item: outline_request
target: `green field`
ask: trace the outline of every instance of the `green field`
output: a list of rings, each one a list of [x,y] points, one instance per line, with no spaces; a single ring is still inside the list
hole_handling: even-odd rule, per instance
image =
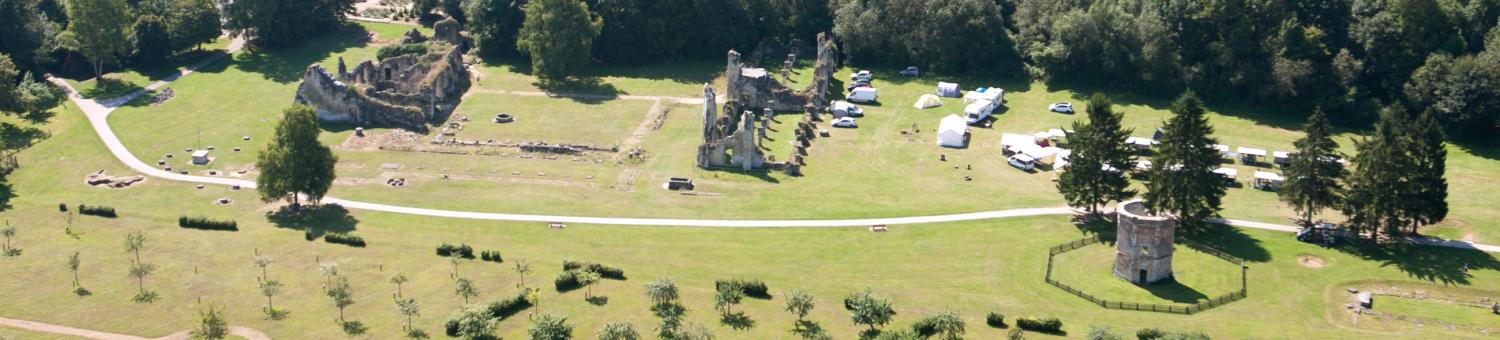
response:
[[[1053,264],[1053,279],[1101,299],[1116,302],[1152,304],[1167,306],[1188,306],[1239,291],[1240,285],[1240,269],[1238,265],[1183,245],[1176,245],[1173,255],[1173,272],[1175,281],[1142,286],[1114,277],[1112,270],[1116,253],[1113,244],[1095,244],[1056,255]]]

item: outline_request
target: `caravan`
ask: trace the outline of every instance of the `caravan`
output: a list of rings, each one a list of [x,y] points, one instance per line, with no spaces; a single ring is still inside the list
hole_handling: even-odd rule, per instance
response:
[[[996,102],[988,100],[980,100],[971,103],[966,106],[964,110],[965,117],[968,124],[977,124],[986,120],[989,118],[998,104]]]

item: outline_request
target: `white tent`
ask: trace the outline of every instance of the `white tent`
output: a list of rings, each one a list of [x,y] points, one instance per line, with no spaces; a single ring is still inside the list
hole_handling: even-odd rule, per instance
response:
[[[965,139],[968,132],[968,126],[963,118],[959,116],[950,114],[942,119],[937,132],[937,144],[946,147],[963,147],[965,144]]]
[[[919,109],[923,109],[942,106],[943,104],[940,99],[936,96],[931,94],[923,94],[913,105],[913,107]]]
[[[1003,150],[1012,151],[1016,147],[1027,145],[1031,145],[1035,146],[1036,144],[1034,137],[1027,135],[1004,133],[1001,140],[1001,146]]]
[[[1070,163],[1068,159],[1071,155],[1072,151],[1069,149],[1061,149],[1057,154],[1053,166],[1053,168],[1058,170],[1066,168]]]

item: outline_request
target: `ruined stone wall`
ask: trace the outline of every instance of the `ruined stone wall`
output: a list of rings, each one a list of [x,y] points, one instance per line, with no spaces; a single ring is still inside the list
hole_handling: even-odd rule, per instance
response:
[[[461,51],[454,45],[444,42],[429,42],[429,53],[418,55],[405,55],[388,58],[378,62],[364,60],[347,73],[343,72],[344,64],[340,59],[340,75],[331,75],[318,64],[309,65],[294,101],[316,107],[321,121],[362,125],[395,127],[418,131],[427,131],[427,125],[436,117],[454,109],[471,84],[468,70],[463,64]]]
[[[800,111],[818,113],[827,107],[826,96],[828,82],[832,78],[836,63],[836,52],[834,43],[822,33],[819,37],[818,56],[812,83],[802,90],[793,90],[775,79],[775,76],[763,68],[755,67],[756,63],[741,63],[741,53],[732,50],[727,53],[726,71],[727,95],[730,101],[738,102],[741,106],[751,109],[769,109],[780,112],[791,112]]]
[[[1172,258],[1174,247],[1176,221],[1168,216],[1151,215],[1139,199],[1119,204],[1117,211],[1117,236],[1116,243],[1117,253],[1113,271],[1116,277],[1138,284],[1148,284],[1172,278]],[[1141,272],[1145,272],[1144,281]]]

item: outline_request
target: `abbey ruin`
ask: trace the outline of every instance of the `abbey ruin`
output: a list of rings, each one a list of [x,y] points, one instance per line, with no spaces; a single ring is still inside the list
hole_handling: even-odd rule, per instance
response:
[[[781,169],[796,175],[814,135],[814,123],[829,104],[826,95],[829,83],[837,66],[835,45],[826,34],[820,34],[812,82],[803,90],[794,90],[779,82],[768,70],[740,62],[740,52],[732,50],[728,51],[725,73],[727,88],[722,118],[718,113],[718,96],[710,85],[706,84],[704,90],[703,140],[698,149],[697,165],[702,168],[751,170],[756,169]],[[778,112],[804,112],[797,126],[793,150],[784,163],[768,161],[763,144],[773,115]],[[790,59],[784,69],[795,64]]]
[[[348,71],[341,57],[337,74],[331,74],[320,65],[314,64],[308,67],[296,94],[295,102],[316,107],[320,121],[369,126],[393,127],[417,131],[426,131],[429,123],[450,113],[470,86],[470,75],[462,59],[463,48],[469,44],[450,24],[446,29],[439,29],[431,40],[415,30],[403,36],[401,43],[425,47],[425,52],[406,53],[376,61],[363,61]]]

